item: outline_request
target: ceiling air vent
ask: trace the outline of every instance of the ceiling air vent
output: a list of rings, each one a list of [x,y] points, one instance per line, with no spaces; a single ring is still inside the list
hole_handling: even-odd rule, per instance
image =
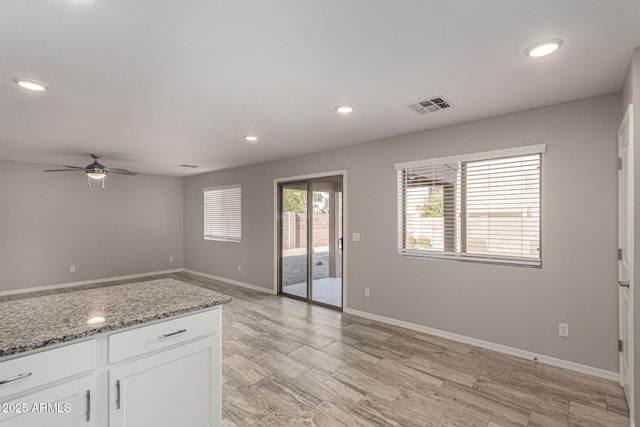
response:
[[[407,105],[408,108],[417,114],[424,115],[442,110],[447,109],[451,107],[451,103],[447,99],[442,96],[433,97]]]

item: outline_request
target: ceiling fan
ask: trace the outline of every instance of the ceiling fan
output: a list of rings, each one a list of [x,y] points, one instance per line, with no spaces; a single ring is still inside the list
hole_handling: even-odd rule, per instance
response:
[[[98,159],[102,156],[99,154],[89,154],[95,161],[85,167],[62,165],[67,169],[59,169],[45,170],[44,172],[76,171],[81,171],[85,172],[88,178],[88,185],[91,186],[91,180],[102,180],[102,187],[105,188],[105,178],[108,173],[127,175],[137,175],[137,172],[133,172],[125,169],[112,168],[108,168],[98,162]]]

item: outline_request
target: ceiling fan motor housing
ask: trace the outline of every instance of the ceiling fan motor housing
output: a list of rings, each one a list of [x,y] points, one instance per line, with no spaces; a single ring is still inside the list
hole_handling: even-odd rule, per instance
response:
[[[87,165],[85,169],[87,173],[107,173],[106,167],[102,165],[96,160],[94,162],[89,165]],[[91,155],[94,156],[96,155]]]
[[[86,173],[105,174],[107,173],[107,170],[103,168],[97,167],[91,167],[93,168],[88,168],[86,169]]]

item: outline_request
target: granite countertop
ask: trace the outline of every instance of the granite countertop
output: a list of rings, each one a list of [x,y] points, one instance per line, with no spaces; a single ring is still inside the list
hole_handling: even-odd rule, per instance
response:
[[[0,302],[0,357],[40,348],[93,335],[102,332],[115,330],[204,309],[232,301],[232,297],[174,279],[168,278],[121,285],[107,286],[102,288],[92,289],[4,302]],[[88,324],[89,320],[98,321],[104,317],[104,322]]]

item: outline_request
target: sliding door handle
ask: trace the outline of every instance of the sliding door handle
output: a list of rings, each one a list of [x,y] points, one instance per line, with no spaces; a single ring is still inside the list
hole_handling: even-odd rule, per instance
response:
[[[625,287],[629,288],[630,286],[630,285],[629,281],[618,281],[618,285],[621,287]]]
[[[338,241],[338,248],[339,250],[343,250],[343,238],[339,238]]]

